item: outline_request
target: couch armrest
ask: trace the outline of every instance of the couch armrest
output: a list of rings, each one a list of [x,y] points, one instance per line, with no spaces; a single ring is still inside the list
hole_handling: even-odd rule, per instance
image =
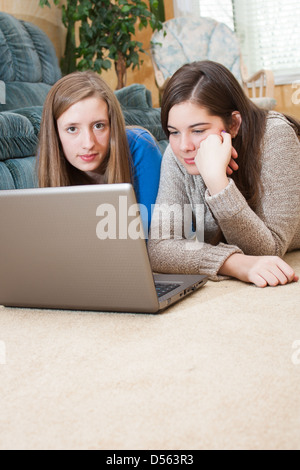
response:
[[[25,108],[12,112],[10,111],[0,112],[0,161],[5,161],[11,159],[35,156],[38,144],[38,137],[40,116],[42,112],[42,107],[34,107],[32,108]]]

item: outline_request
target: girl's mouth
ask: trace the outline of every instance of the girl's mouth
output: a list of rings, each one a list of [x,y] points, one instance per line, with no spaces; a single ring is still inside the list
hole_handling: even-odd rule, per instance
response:
[[[97,154],[87,154],[85,155],[79,155],[79,156],[82,160],[86,162],[90,162],[94,160],[97,156]]]
[[[184,162],[189,165],[194,165],[195,164],[195,160],[193,159],[184,159]]]

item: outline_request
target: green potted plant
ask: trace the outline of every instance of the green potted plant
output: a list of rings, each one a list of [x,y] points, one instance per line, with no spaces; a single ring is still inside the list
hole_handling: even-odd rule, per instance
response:
[[[62,6],[62,20],[67,29],[66,50],[61,66],[64,74],[77,70],[85,70],[90,69],[100,73],[104,70],[108,70],[114,64],[118,80],[117,90],[125,86],[126,72],[127,68],[137,68],[142,62],[140,55],[144,51],[143,44],[134,38],[136,27],[140,30],[150,26],[153,31],[162,29],[162,23],[158,17],[158,13],[160,5],[158,0],[149,0],[149,7],[141,0],[67,0]],[[79,46],[75,44],[75,23],[79,21]],[[40,0],[40,6],[50,6],[49,0]],[[61,0],[53,0],[56,5],[61,4]]]

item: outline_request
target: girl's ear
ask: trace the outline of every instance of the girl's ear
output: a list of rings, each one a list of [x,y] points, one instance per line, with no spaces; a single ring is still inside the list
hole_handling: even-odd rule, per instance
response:
[[[230,133],[233,139],[234,138],[237,136],[239,130],[242,123],[242,119],[241,115],[238,111],[234,111],[232,114],[231,124],[230,127]]]

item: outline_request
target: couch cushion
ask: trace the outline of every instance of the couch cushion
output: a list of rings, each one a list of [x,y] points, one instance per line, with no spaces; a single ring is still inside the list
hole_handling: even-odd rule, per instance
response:
[[[36,157],[26,157],[28,158],[14,159],[8,160],[5,162],[0,162],[0,190],[11,189],[20,189],[33,188],[38,186],[37,178],[36,165]]]
[[[27,107],[13,110],[15,111],[13,112],[21,115],[25,117],[30,121],[34,128],[35,132],[37,135],[39,134],[41,119],[42,114],[43,110],[43,106],[33,106],[31,107]]]
[[[21,21],[6,13],[0,12],[0,55],[1,59],[0,66],[0,79],[7,83],[12,81],[34,83],[43,82],[52,85],[60,78],[61,74],[53,45],[45,33],[36,26],[27,22]]]
[[[166,136],[163,130],[161,125],[160,114],[160,109],[155,109],[149,110],[145,113],[142,109],[132,108],[127,109],[123,109],[123,113],[125,120],[126,126],[139,126],[145,128],[155,137],[157,141],[165,140]]]
[[[0,190],[6,190],[15,189],[15,186],[13,178],[10,172],[5,163],[0,161]]]
[[[37,106],[43,106],[45,100],[47,95],[51,88],[51,86],[47,84],[43,83],[38,83],[32,84],[30,83],[12,82],[10,83],[6,83],[6,103],[0,105],[0,111],[5,111],[14,110],[17,108]]]
[[[1,131],[0,138],[0,161],[3,161],[14,158],[20,158],[29,156],[33,156],[36,154],[36,150],[38,143],[38,139],[36,130],[29,118],[21,114],[9,112],[0,113],[0,127]]]
[[[116,95],[122,107],[127,108],[138,108],[143,109],[148,108],[146,109],[152,108],[152,99],[151,92],[143,85],[137,84],[133,84],[122,89],[115,91],[115,95]]]
[[[19,20],[13,16],[6,13],[0,12],[0,80],[5,81],[6,91],[6,102],[0,106],[0,111],[4,111],[27,106],[38,106],[43,104],[48,93],[52,85],[61,77],[61,73],[53,44],[45,33],[35,25],[31,23]]]
[[[161,126],[160,108],[152,108],[152,98],[151,93],[144,85],[134,84],[114,92],[121,105],[126,125],[129,126],[140,126],[145,128],[150,131],[159,142],[166,140],[166,136]]]

